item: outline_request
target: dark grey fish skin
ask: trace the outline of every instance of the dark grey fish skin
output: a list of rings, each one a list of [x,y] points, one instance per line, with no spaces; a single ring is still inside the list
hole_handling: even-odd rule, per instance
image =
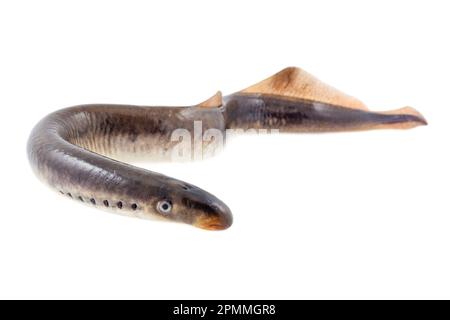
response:
[[[425,119],[421,115],[407,114],[388,114],[348,108],[324,103],[299,99],[291,99],[284,97],[255,94],[234,94],[224,98],[226,102],[226,120],[228,128],[254,129],[277,129],[281,132],[329,132],[363,130],[382,128],[395,128],[397,124],[403,126],[427,125]]]
[[[222,134],[228,129],[278,129],[282,132],[314,132],[356,130],[397,127],[401,125],[413,126],[427,123],[421,116],[412,114],[385,114],[353,109],[305,100],[268,95],[239,93],[226,97],[218,107],[145,107],[121,105],[86,105],[69,108],[54,112],[40,121],[31,132],[27,148],[29,160],[37,176],[59,192],[78,201],[137,217],[146,218],[156,217],[191,224],[204,229],[219,230],[228,228],[232,223],[232,212],[224,203],[213,195],[193,185],[119,161],[131,155],[143,155],[169,160],[172,151],[178,142],[171,139],[173,131],[181,128],[194,135],[194,121],[201,121],[203,132],[211,128]]]
[[[194,106],[187,112],[187,108],[148,107],[105,105],[86,105],[61,110],[49,115],[39,122],[33,130],[28,141],[28,156],[35,173],[48,184],[60,192],[80,201],[134,216],[145,218],[157,217],[191,224],[207,229],[226,229],[232,224],[232,216],[230,210],[224,203],[206,191],[181,181],[109,158],[122,153],[148,152],[158,154],[162,152],[164,158],[171,145],[170,136],[174,129],[183,128],[191,132],[198,113]],[[223,114],[218,110],[202,110],[201,117],[204,129],[211,127],[224,131]],[[171,207],[169,213],[158,209],[158,203],[167,202]]]

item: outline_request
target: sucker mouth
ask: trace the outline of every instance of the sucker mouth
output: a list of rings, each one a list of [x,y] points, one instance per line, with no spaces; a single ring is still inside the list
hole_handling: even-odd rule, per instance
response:
[[[205,225],[204,229],[214,231],[220,230],[224,230],[228,228],[228,226],[217,224],[210,224],[206,226]]]
[[[197,227],[202,229],[215,231],[220,230],[224,230],[228,228],[232,225],[232,216],[230,212],[226,214],[208,217],[202,217],[198,219],[197,220],[193,225]]]

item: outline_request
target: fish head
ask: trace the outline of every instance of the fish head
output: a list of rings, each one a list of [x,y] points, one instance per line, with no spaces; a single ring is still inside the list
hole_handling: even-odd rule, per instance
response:
[[[225,203],[210,193],[195,186],[178,181],[171,181],[170,185],[167,189],[171,192],[162,192],[160,196],[152,202],[153,211],[158,215],[166,219],[179,222],[190,224],[199,228],[210,230],[222,230],[226,229],[232,225],[233,219],[231,211]]]

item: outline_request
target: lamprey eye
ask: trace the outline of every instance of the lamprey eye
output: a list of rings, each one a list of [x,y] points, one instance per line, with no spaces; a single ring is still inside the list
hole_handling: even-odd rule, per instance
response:
[[[172,203],[170,201],[166,200],[161,200],[163,201],[159,201],[157,205],[157,209],[160,213],[164,214],[168,214],[171,211],[172,207]]]

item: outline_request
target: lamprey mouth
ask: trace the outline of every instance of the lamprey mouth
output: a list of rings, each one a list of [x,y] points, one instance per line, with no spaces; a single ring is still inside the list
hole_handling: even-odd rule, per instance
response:
[[[226,207],[226,211],[222,211],[219,213],[213,215],[203,216],[199,217],[193,225],[200,228],[207,230],[215,231],[220,230],[224,230],[230,227],[233,222],[233,218],[230,210]]]

